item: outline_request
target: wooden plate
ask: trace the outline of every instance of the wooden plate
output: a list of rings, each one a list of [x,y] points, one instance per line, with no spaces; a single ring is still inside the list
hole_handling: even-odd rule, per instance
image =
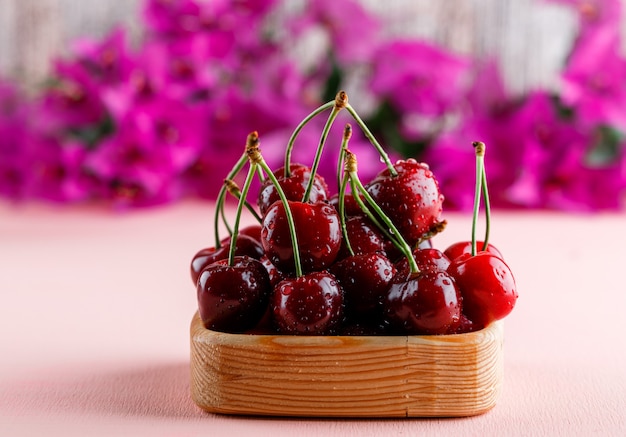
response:
[[[500,321],[474,333],[439,336],[300,336],[231,334],[206,330],[196,312],[191,324],[191,389],[193,401],[208,412],[248,415],[326,417],[422,417],[468,416],[484,413],[495,405],[503,379],[503,327]]]

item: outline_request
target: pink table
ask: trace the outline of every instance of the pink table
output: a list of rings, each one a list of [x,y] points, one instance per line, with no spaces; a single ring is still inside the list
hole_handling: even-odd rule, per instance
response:
[[[517,278],[520,296],[516,310],[505,322],[505,386],[496,408],[484,415],[472,418],[433,420],[322,420],[255,418],[212,415],[199,410],[189,398],[189,323],[195,310],[195,293],[188,275],[188,262],[197,249],[212,244],[212,205],[188,202],[162,208],[115,213],[95,208],[36,205],[11,206],[0,202],[0,436],[58,435],[63,436],[149,435],[153,436],[234,435],[276,436],[437,435],[581,435],[626,436],[626,342],[624,338],[626,302],[626,214],[581,215],[494,212],[492,240],[504,253]],[[439,247],[470,236],[470,216],[448,213],[449,228],[436,240]]]

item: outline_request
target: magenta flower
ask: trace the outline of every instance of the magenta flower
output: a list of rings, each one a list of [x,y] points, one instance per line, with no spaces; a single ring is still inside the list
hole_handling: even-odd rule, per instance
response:
[[[626,73],[626,61],[620,54],[619,40],[613,33],[611,29],[601,29],[583,39],[580,39],[570,57],[563,73],[563,87],[562,100],[575,111],[579,120],[586,125],[616,125],[626,130]]]
[[[456,105],[464,94],[463,80],[468,73],[470,64],[467,60],[424,42],[413,40],[393,40],[380,48],[376,55],[376,59],[371,76],[371,90],[378,99],[387,99],[402,113],[418,113],[433,116],[441,116]]]

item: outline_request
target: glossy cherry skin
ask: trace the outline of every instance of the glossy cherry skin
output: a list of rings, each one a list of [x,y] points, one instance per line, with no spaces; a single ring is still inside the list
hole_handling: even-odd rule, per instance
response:
[[[426,164],[418,162],[412,159],[398,161],[394,166],[397,172],[397,176],[392,176],[388,169],[383,170],[370,182],[365,186],[368,192],[394,224],[410,246],[414,246],[440,219],[444,197],[440,192],[438,183],[433,174]]]
[[[284,172],[284,166],[277,169],[273,172],[277,179],[287,199],[294,201],[302,201],[311,177],[311,171],[310,167],[300,164],[294,163],[290,165],[291,173],[289,177],[285,177]],[[262,185],[257,200],[257,204],[262,215],[264,215],[272,204],[280,199],[275,187],[271,180],[267,178]],[[328,200],[329,194],[329,189],[323,177],[316,173],[314,181],[309,197],[308,201],[312,203]]]
[[[445,334],[456,329],[460,322],[461,316],[461,296],[454,280],[446,272],[436,271],[424,271],[417,275],[398,273],[392,282],[387,296],[384,303],[384,311],[386,319],[403,334]]]
[[[239,235],[246,235],[256,240],[260,243],[261,239],[261,230],[262,228],[260,224],[253,224],[240,229],[239,230]]]
[[[366,254],[376,252],[385,252],[388,245],[388,241],[384,235],[367,217],[361,216],[352,216],[347,219],[345,223],[346,229],[351,247],[355,255]],[[341,247],[340,253],[338,258],[342,259],[350,255],[344,240]]]
[[[383,304],[391,282],[396,272],[395,267],[388,258],[379,252],[349,256],[334,265],[329,269],[335,276],[344,291],[346,317],[352,322],[376,322],[382,320],[382,312]]]
[[[504,318],[511,312],[515,305],[518,295],[515,280],[509,267],[502,259],[489,252],[478,252],[475,256],[464,254],[453,260],[447,271],[455,280],[460,290],[463,301],[463,312],[473,322],[486,327],[491,322]]]
[[[351,193],[347,193],[344,199],[344,213],[346,218],[354,216],[359,216],[364,214],[359,205]],[[337,193],[330,198],[329,202],[339,213],[339,197]]]
[[[197,252],[192,258],[190,265],[190,271],[192,280],[195,285],[202,270],[207,266],[216,261],[228,258],[230,249],[230,238],[222,240],[222,245],[219,249],[215,247],[205,248]],[[238,236],[235,251],[235,256],[249,256],[256,259],[260,259],[263,254],[263,248],[260,242],[248,235],[240,234]]]
[[[326,271],[320,271],[306,274],[297,278],[289,278],[282,281],[275,287],[271,299],[272,314],[275,328],[282,333],[296,335],[323,335],[334,334],[339,327],[343,320],[343,292],[336,278],[330,273]]]
[[[271,288],[267,272],[259,261],[247,256],[234,257],[233,265],[229,266],[227,260],[219,260],[206,267],[200,274],[197,285],[197,294],[199,313],[204,324],[208,329],[226,332],[243,332],[257,325],[266,311],[268,305]]]
[[[260,259],[260,261],[266,269],[268,273],[272,287],[273,287],[281,281],[287,278],[287,275],[283,272],[277,269],[275,265],[270,261],[267,255],[263,255]]]
[[[308,203],[289,201],[289,205],[294,221],[298,244],[302,270],[306,272],[323,270],[332,264],[337,257],[341,246],[342,236],[338,213],[327,202]],[[261,236],[263,248],[270,261],[280,270],[287,273],[294,272],[295,268],[293,247],[286,212],[282,201],[277,201],[268,210],[263,219]]]
[[[453,260],[464,254],[471,254],[472,246],[471,241],[462,241],[451,244],[448,248],[445,249],[444,254],[451,260]],[[504,259],[500,251],[496,247],[489,243],[485,251],[489,252],[502,259]],[[476,243],[477,251],[483,251],[484,241],[477,241]]]
[[[433,270],[446,271],[450,264],[450,261],[446,255],[439,250],[434,248],[428,248],[422,249],[418,248],[413,250],[412,254],[414,259],[415,260],[419,270]],[[403,256],[396,264],[397,271],[408,274],[409,270],[409,264],[407,259]]]

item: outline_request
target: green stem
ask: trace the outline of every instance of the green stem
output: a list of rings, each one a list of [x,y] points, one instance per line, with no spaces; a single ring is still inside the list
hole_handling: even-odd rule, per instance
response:
[[[375,214],[381,219],[394,237],[392,240],[406,257],[409,264],[411,273],[415,275],[421,273],[414,258],[410,247],[397,228],[367,191],[359,179],[356,168],[356,158],[353,153],[347,152],[346,165],[346,171],[349,175],[351,184],[351,188],[356,201],[361,207],[362,203],[359,198],[359,194],[361,194]],[[363,209],[367,213],[368,208]]]
[[[489,195],[488,191],[486,174],[484,162],[484,157],[483,160],[482,183],[483,198],[485,209],[485,234],[482,251],[486,251],[487,249],[490,233],[491,213]]]
[[[230,227],[228,225],[224,210],[224,203],[227,190],[226,186],[223,185],[221,188],[216,200],[214,220],[214,229],[215,247],[220,249],[221,243],[219,233],[219,218],[221,217],[230,235],[231,233]],[[245,152],[237,162],[228,174],[226,179],[232,179],[239,173],[248,160]]]
[[[340,185],[338,204],[340,220],[344,242],[349,253],[352,257],[355,254],[351,246],[350,241],[347,230],[345,215],[345,202],[346,188],[349,182],[349,178],[347,174],[344,174],[342,182]]]
[[[394,167],[388,155],[384,149],[376,139],[369,129],[351,105],[347,103],[346,109],[355,120],[360,128],[363,132],[366,137],[370,142],[377,150],[380,156],[383,160],[389,171],[392,176],[397,176],[397,172]]]
[[[240,222],[243,208],[246,202],[246,198],[250,188],[251,184],[256,172],[256,164],[251,163],[239,200],[237,207],[234,226],[233,233],[231,237],[231,241],[229,251],[228,261],[228,265],[232,266],[234,261],[235,254]]]
[[[242,195],[241,192],[235,182],[229,179],[225,179],[225,186],[227,187],[227,191],[234,197],[239,201]],[[257,221],[257,222],[262,223],[262,219],[254,208],[244,197],[244,205],[246,208],[253,216]],[[254,166],[257,167],[259,166]]]
[[[352,128],[350,124],[346,124],[344,128],[342,141],[342,145],[339,152],[338,156],[337,167],[337,187],[341,187],[344,172],[343,171],[345,157],[347,146],[352,134]]]
[[[332,108],[336,102],[333,100],[317,108],[301,121],[292,134],[288,141],[285,153],[284,166],[284,172],[285,177],[290,177],[290,172],[291,156],[295,141],[300,132],[308,122],[310,122],[314,117],[328,109]]]
[[[475,191],[472,221],[471,250],[471,255],[475,256],[477,252],[476,232],[482,191],[482,179],[484,164],[484,143],[474,141],[473,146],[475,148],[476,162],[476,174]]]

